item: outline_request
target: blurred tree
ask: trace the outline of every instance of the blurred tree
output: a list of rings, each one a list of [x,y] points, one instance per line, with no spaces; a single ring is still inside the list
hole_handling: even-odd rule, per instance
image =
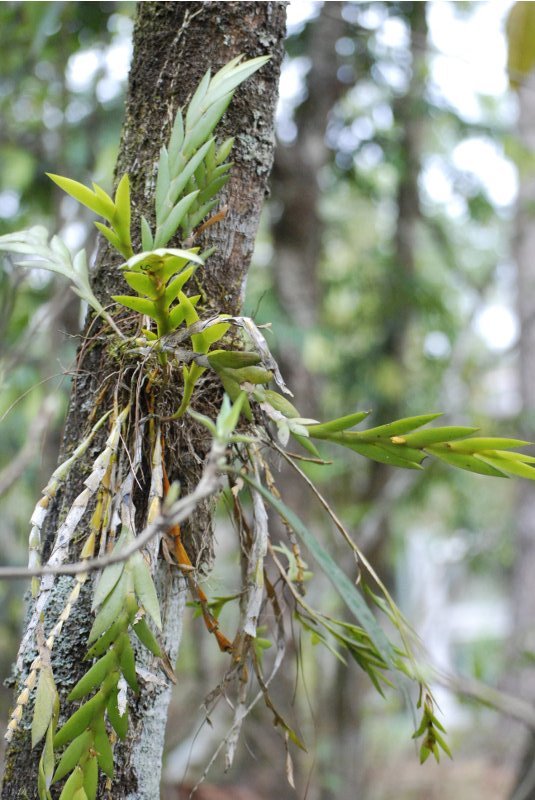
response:
[[[91,252],[95,241],[93,225],[75,203],[53,191],[44,171],[60,171],[88,180],[90,176],[110,188],[119,139],[126,76],[129,69],[132,3],[4,2],[0,8],[0,118],[0,234],[39,222],[62,232],[71,246],[86,246]],[[0,490],[4,524],[0,547],[3,563],[19,563],[26,548],[27,524],[36,497],[56,463],[68,394],[70,366],[73,362],[80,323],[80,300],[61,282],[40,271],[28,272],[15,267],[9,258],[0,259],[0,439]],[[0,585],[0,637],[4,675],[13,659],[17,622],[20,618],[20,584]],[[3,687],[0,697],[3,710],[7,711],[8,695]]]
[[[535,75],[533,70],[535,46],[535,10],[532,4],[516,3],[511,10],[508,21],[509,72],[511,84],[517,89],[519,111],[517,131],[520,146],[517,155],[519,182],[513,249],[517,271],[517,300],[520,325],[519,358],[520,387],[522,402],[522,433],[528,439],[535,440],[535,267],[533,259],[535,244]],[[513,620],[512,649],[514,661],[509,681],[518,695],[535,704],[535,671],[533,663],[535,656],[535,596],[533,590],[535,575],[535,494],[519,486],[515,527],[515,554],[512,580]],[[516,779],[511,795],[514,800],[535,800],[535,736],[515,728],[516,735],[513,740],[516,753],[520,754]]]

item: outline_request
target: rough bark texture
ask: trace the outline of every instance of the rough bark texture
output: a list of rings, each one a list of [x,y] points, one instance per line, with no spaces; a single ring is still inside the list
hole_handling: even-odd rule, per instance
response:
[[[215,70],[238,54],[248,57],[272,53],[272,60],[239,90],[218,131],[219,136],[237,135],[233,158],[235,165],[223,201],[229,208],[224,222],[209,229],[210,242],[219,248],[207,266],[202,283],[211,308],[232,313],[238,312],[272,159],[273,141],[273,119],[284,32],[284,3],[152,2],[140,4],[134,34],[134,53],[117,174],[130,173],[134,199],[133,236],[136,247],[139,214],[151,215],[154,167],[177,108],[186,104],[203,73],[210,67]],[[154,800],[158,796],[164,729],[170,686],[166,680],[161,683],[141,683],[141,695],[131,699],[131,735],[125,744],[116,745],[118,763],[111,791],[101,787],[99,797],[117,800]],[[104,378],[118,368],[102,336],[83,340],[61,456],[62,460],[71,452],[87,427]],[[89,581],[53,651],[53,668],[62,700],[87,667],[82,661],[91,620]],[[7,751],[2,800],[37,799],[36,780],[40,747],[31,752],[29,732],[30,714],[26,714],[21,727]],[[210,446],[205,434],[196,429],[194,447],[191,443],[191,431],[184,422],[168,433],[175,446],[169,451],[167,468],[171,478],[179,478],[186,492],[197,482],[204,455]],[[164,623],[163,639],[173,664],[178,650],[185,593],[176,571],[163,564],[156,570]],[[44,528],[46,557],[52,547],[55,531],[78,492],[107,434],[104,430],[75,468],[55,504]],[[94,284],[97,293],[108,304],[110,295],[126,291],[116,267],[120,260],[101,242]],[[210,554],[210,509],[201,509],[190,525],[193,553],[201,561]],[[48,620],[56,619],[73,584],[70,578],[58,578],[46,615]],[[36,653],[31,646],[23,654],[15,682],[19,685]],[[142,654],[142,665],[162,677],[156,663]],[[147,504],[142,479],[136,502],[139,511]],[[95,334],[95,324],[84,332]],[[83,524],[78,532],[84,537]]]
[[[519,174],[519,193],[517,205],[514,251],[517,266],[518,308],[520,321],[519,360],[520,382],[523,410],[522,418],[523,424],[522,436],[532,441],[535,434],[535,272],[533,257],[535,250],[535,221],[534,217],[535,189],[535,174],[526,157],[526,166]],[[535,650],[535,594],[533,590],[535,575],[535,495],[531,486],[519,483],[516,513],[516,551],[513,575],[513,609],[514,619],[513,650],[515,654]],[[535,738],[516,728],[512,743],[518,754],[524,744],[524,753],[517,777],[517,783],[512,795],[518,800],[535,800]],[[527,155],[535,155],[535,74],[532,74],[519,91],[519,108],[518,135]],[[515,693],[527,702],[535,703],[535,671],[531,665],[527,665],[521,670],[514,673],[513,681]]]

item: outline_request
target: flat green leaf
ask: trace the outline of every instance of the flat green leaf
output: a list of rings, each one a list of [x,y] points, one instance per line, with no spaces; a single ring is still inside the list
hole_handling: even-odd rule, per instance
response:
[[[109,721],[119,738],[124,741],[126,738],[128,730],[128,713],[126,709],[122,717],[119,713],[117,699],[118,701],[118,690],[116,687],[110,695],[110,698],[107,705],[107,712]]]
[[[57,750],[82,734],[90,724],[103,710],[105,703],[105,695],[100,691],[84,704],[70,717],[56,734],[54,738],[54,745]]]
[[[298,434],[292,431],[290,431],[291,436],[305,449],[312,455],[317,458],[321,458],[321,454],[313,442],[311,442],[309,438]]]
[[[113,754],[112,748],[106,730],[104,720],[100,719],[95,727],[94,744],[94,748],[97,755],[98,765],[109,778],[113,778],[114,771]]]
[[[77,766],[72,773],[66,782],[60,795],[59,800],[74,800],[75,796],[83,786],[83,772],[81,767]]]
[[[219,341],[228,331],[230,327],[230,323],[222,322],[211,325],[204,329],[203,333],[205,340],[209,346]]]
[[[157,249],[165,246],[175,234],[182,220],[189,210],[195,199],[198,193],[197,189],[180,200],[157,227],[154,241]]]
[[[93,730],[85,730],[82,734],[74,739],[68,746],[61,758],[52,780],[52,783],[56,783],[75,768],[83,754],[86,753],[93,742]]]
[[[230,399],[234,402],[239,398],[243,391],[237,381],[230,377],[232,371],[223,370],[218,373],[224,389]],[[253,420],[253,416],[248,399],[246,397],[242,411],[246,419],[251,422]]]
[[[169,314],[169,322],[171,330],[175,330],[181,323],[185,321],[187,309],[183,304],[180,303],[172,308]],[[201,297],[201,295],[196,295],[189,298],[189,303],[195,308]]]
[[[111,197],[97,184],[93,182],[92,184],[94,192],[97,198],[100,202],[103,210],[102,216],[104,216],[107,220],[111,222],[114,214],[115,208],[114,203]]]
[[[199,166],[205,157],[214,140],[210,139],[184,164],[178,175],[174,178],[169,187],[167,195],[160,215],[157,215],[158,220],[163,219],[166,217],[186,188],[188,183]]]
[[[251,366],[249,367],[242,367],[237,369],[233,369],[231,377],[239,383],[247,382],[257,385],[267,384],[272,380],[273,376],[272,372],[260,366]]]
[[[102,655],[106,652],[110,645],[116,640],[120,633],[128,627],[129,621],[129,617],[127,612],[123,611],[109,628],[95,643],[88,651],[86,658],[91,658]]]
[[[38,795],[40,800],[52,800],[52,797],[47,787],[47,783],[44,770],[43,762],[43,758],[41,757],[38,767],[37,786]]]
[[[166,248],[162,247],[152,250],[136,254],[127,260],[123,266],[133,269],[145,269],[150,268],[157,272],[167,263],[167,257],[175,257],[184,259],[184,264],[190,261],[203,266],[204,261],[198,254],[198,248],[193,248],[188,250],[184,250],[176,248]],[[166,279],[170,277],[169,274]]]
[[[88,800],[88,797],[83,786],[75,792],[73,796],[72,800]]]
[[[217,165],[222,165],[230,153],[234,144],[235,138],[231,137],[225,140],[219,147],[216,153],[215,157],[215,161]]]
[[[106,207],[93,191],[77,181],[51,173],[45,174],[65,192],[97,214],[106,217]]]
[[[215,197],[228,181],[230,176],[227,172],[233,164],[229,163],[228,165],[224,165],[226,172],[218,177],[212,180],[201,190],[198,198],[198,202],[203,205]],[[206,210],[205,213],[209,213]]]
[[[168,150],[170,155],[171,169],[172,174],[175,174],[173,161],[175,156],[179,153],[183,143],[184,137],[184,124],[181,110],[178,110],[173,125],[169,142]]]
[[[96,662],[82,677],[71,691],[67,699],[71,702],[81,699],[95,688],[101,685],[106,677],[114,668],[117,669],[118,663],[117,653],[114,649],[110,649],[107,653]]]
[[[162,627],[159,603],[153,580],[148,565],[140,552],[135,552],[131,559],[130,563],[134,580],[134,584],[135,592],[140,604],[151,617],[160,631]]]
[[[130,229],[131,221],[130,190],[129,176],[125,173],[120,180],[116,190],[115,201],[115,213],[113,219],[114,226],[124,243],[129,245],[131,241]]]
[[[431,444],[447,442],[457,439],[464,438],[470,436],[478,430],[477,428],[458,426],[445,426],[447,427],[433,428],[408,434],[401,437],[406,445],[416,448],[420,448]]]
[[[122,574],[124,569],[124,562],[117,562],[106,567],[103,571],[98,581],[94,593],[91,608],[92,612],[102,603],[114,588]],[[120,537],[114,549],[115,553],[122,537]]]
[[[531,480],[535,480],[535,468],[524,462],[499,456],[499,452],[487,451],[477,454],[477,458],[489,466],[509,475],[513,475]]]
[[[193,298],[188,298],[183,292],[179,292],[178,298],[180,305],[184,308],[185,320],[188,326],[194,325],[199,319],[199,317],[194,307]]]
[[[154,246],[154,241],[151,229],[149,224],[145,216],[141,216],[141,233],[142,247],[144,251],[149,251],[153,250]]]
[[[183,306],[179,304],[172,309],[169,314],[169,327],[171,331],[175,331],[178,326],[184,322],[185,318],[185,310]]]
[[[382,439],[405,434],[425,425],[441,416],[441,413],[431,413],[433,414],[420,415],[401,419],[390,423],[366,430],[358,434],[361,437],[370,440]]]
[[[158,293],[154,283],[148,275],[140,272],[126,271],[122,275],[130,287],[140,294],[144,295],[153,300],[157,299]]]
[[[325,434],[329,434],[344,431],[357,425],[367,417],[369,416],[370,412],[367,411],[363,412],[357,412],[323,423],[315,424],[307,426],[309,431],[310,436],[317,438],[322,438]]]
[[[122,637],[122,641],[120,651],[120,664],[123,675],[133,692],[138,693],[139,691],[139,687],[137,682],[134,652],[127,633]]]
[[[346,438],[348,434],[334,434],[331,441],[349,448],[363,456],[378,462],[403,468],[414,469],[422,469],[420,462],[426,456],[414,449],[415,459],[410,459],[404,458],[401,452],[396,452],[393,445],[391,448],[384,447],[384,441],[379,444],[373,444],[365,441],[353,440]]]
[[[47,795],[47,800],[50,796],[48,791],[51,785],[55,768],[54,739],[55,727],[59,711],[59,697],[56,702],[56,706],[52,720],[48,727],[45,739],[45,744],[42,753],[39,765],[39,769],[42,774]]]
[[[249,351],[232,351],[220,349],[211,351],[207,355],[208,362],[213,369],[224,368],[228,368],[233,369],[246,366],[251,366],[259,364],[261,359],[257,352]],[[299,416],[297,410],[294,416]]]
[[[84,781],[83,786],[87,796],[88,800],[96,800],[97,796],[98,782],[98,762],[96,756],[91,756],[86,762],[83,767],[84,777]]]
[[[112,299],[124,306],[141,314],[147,315],[153,319],[157,319],[157,311],[154,302],[151,300],[134,296],[117,295],[119,296],[112,296]]]
[[[187,133],[184,145],[184,154],[190,157],[197,149],[209,143],[209,139],[215,127],[225,112],[232,98],[232,94],[228,93],[223,95],[209,106],[191,129]]]
[[[195,271],[196,267],[192,266],[183,271],[172,280],[168,284],[165,291],[164,298],[165,307],[169,307],[173,301],[177,298],[179,293],[187,281],[188,281]]]
[[[152,633],[144,617],[137,622],[137,623],[133,625],[133,629],[140,642],[151,652],[156,656],[161,657],[162,655],[162,651],[156,639]]]
[[[102,605],[95,619],[88,638],[88,644],[91,644],[114,623],[125,606],[126,595],[129,589],[129,577],[124,570],[115,586]]]
[[[506,450],[515,448],[528,446],[532,444],[531,442],[516,439],[485,437],[473,437],[468,440],[451,444],[451,449],[457,452],[471,454],[486,450]]]
[[[472,472],[485,475],[505,478],[509,476],[498,468],[490,465],[479,459],[474,455],[455,452],[440,445],[433,445],[425,449],[428,452],[452,466]]]
[[[265,389],[264,394],[266,401],[277,411],[281,413],[289,419],[301,416],[299,412],[284,396],[273,390]],[[210,359],[211,354],[207,357]]]
[[[204,204],[198,208],[194,208],[190,214],[185,219],[182,224],[181,228],[183,236],[186,238],[218,204],[218,199],[215,199]]]
[[[233,64],[228,70],[229,64],[225,65],[219,72],[215,74],[212,80],[212,89],[220,96],[234,90],[238,86],[258,70],[270,60],[271,56],[260,56],[255,58],[243,61],[235,66]]]
[[[104,236],[116,250],[126,257],[130,254],[125,250],[121,239],[115,231],[109,228],[104,224],[97,221],[94,223],[97,228]]]
[[[190,127],[196,120],[201,110],[202,104],[205,98],[211,78],[211,72],[209,69],[204,75],[192,97],[188,106],[186,117],[186,127]]]
[[[51,667],[42,667],[40,671],[37,689],[32,722],[31,733],[32,749],[41,740],[46,733],[53,717],[57,693],[52,671]]]
[[[158,172],[155,193],[155,201],[156,215],[158,220],[164,218],[168,209],[166,209],[165,203],[169,190],[171,179],[169,168],[169,159],[168,152],[165,146],[161,146],[158,167]]]

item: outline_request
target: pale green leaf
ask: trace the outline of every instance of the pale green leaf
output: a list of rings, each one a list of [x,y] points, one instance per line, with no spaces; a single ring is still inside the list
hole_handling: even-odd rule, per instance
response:
[[[209,69],[204,75],[200,82],[189,103],[186,118],[186,128],[190,128],[194,123],[201,112],[201,108],[207,92],[211,79],[211,72]]]
[[[100,691],[79,708],[65,723],[54,737],[54,745],[57,750],[82,734],[94,719],[101,713],[104,706],[105,695]]]
[[[309,426],[309,435],[318,438],[334,433],[343,431],[353,427],[370,415],[368,410],[363,412],[356,412],[352,414],[323,423],[315,424]]]
[[[90,730],[85,730],[69,744],[62,756],[52,779],[52,783],[59,781],[75,768],[83,754],[86,753],[93,742],[93,732]]]
[[[77,181],[51,173],[45,174],[65,192],[97,214],[106,217],[106,207],[93,191]]]
[[[175,300],[185,284],[193,274],[195,270],[195,266],[192,266],[182,272],[178,275],[167,285],[164,296],[164,304],[167,309],[174,300]]]
[[[124,634],[120,649],[120,664],[123,675],[131,689],[136,693],[140,690],[137,682],[134,652],[129,638],[127,634]]]
[[[111,222],[115,211],[115,207],[112,198],[97,184],[93,182],[92,184],[94,192],[97,198],[100,202],[103,210],[102,216],[104,216],[107,220]]]
[[[125,271],[122,275],[130,287],[140,294],[146,296],[152,300],[157,299],[158,293],[155,284],[148,275],[141,272]]]
[[[141,553],[137,552],[131,558],[130,563],[134,580],[134,586],[136,595],[141,605],[152,618],[158,628],[161,630],[162,626],[159,603],[153,580],[148,566]]]
[[[129,576],[124,570],[115,586],[102,605],[95,619],[88,638],[88,644],[92,643],[106,630],[112,625],[125,605],[126,595],[129,589]]]
[[[114,770],[113,753],[109,739],[106,730],[104,720],[100,719],[95,727],[94,746],[97,755],[98,765],[109,778],[113,778]]]
[[[51,668],[43,666],[40,671],[37,689],[32,722],[31,735],[32,749],[45,735],[52,720],[57,696],[57,692]]]
[[[144,251],[152,251],[154,247],[154,241],[151,229],[149,224],[145,216],[141,216],[141,231],[142,247]]]
[[[163,224],[157,226],[155,237],[155,244],[156,248],[163,248],[175,234],[183,218],[187,213],[198,193],[197,190],[187,195],[179,201],[162,223]]]
[[[476,473],[496,477],[508,477],[507,474],[497,467],[487,464],[476,456],[469,454],[455,452],[446,448],[442,445],[433,445],[425,449],[434,456],[455,467]]]
[[[130,309],[155,319],[159,316],[153,301],[149,299],[133,296],[117,295],[119,296],[112,296],[113,300]]]
[[[80,699],[102,684],[107,675],[113,671],[117,666],[117,654],[114,649],[110,649],[107,653],[96,662],[82,677],[71,691],[67,699],[72,702]]]
[[[72,773],[66,782],[60,795],[58,800],[75,800],[75,796],[83,786],[83,772],[81,767],[77,766]]]
[[[109,228],[104,224],[96,221],[95,226],[117,251],[121,253],[123,256],[128,257],[129,253],[125,251],[124,246],[120,238],[117,233],[113,230]]]

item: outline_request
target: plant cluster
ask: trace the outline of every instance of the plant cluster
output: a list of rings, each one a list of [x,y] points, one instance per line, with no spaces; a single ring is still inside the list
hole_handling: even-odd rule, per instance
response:
[[[39,648],[9,724],[8,737],[14,736],[34,688],[32,745],[44,740],[38,780],[39,800],[52,800],[55,784],[63,781],[59,800],[94,800],[100,769],[108,781],[113,777],[113,746],[128,734],[128,696],[139,692],[132,634],[161,662],[166,659],[157,635],[161,627],[159,601],[151,575],[161,552],[186,577],[198,608],[221,650],[233,654],[228,674],[239,679],[234,724],[225,741],[229,763],[232,759],[241,722],[254,703],[263,698],[286,737],[304,746],[272,703],[268,687],[284,655],[284,596],[290,596],[297,622],[338,658],[353,657],[380,692],[401,675],[417,683],[421,692],[422,719],[415,736],[424,736],[421,758],[448,750],[435,715],[432,694],[413,654],[414,636],[379,577],[318,491],[313,491],[356,556],[363,574],[358,587],[347,577],[320,542],[282,501],[264,454],[275,448],[300,472],[297,455],[285,451],[291,436],[316,462],[322,459],[316,443],[337,444],[375,461],[416,470],[429,455],[455,467],[490,476],[535,478],[535,458],[515,451],[527,441],[473,436],[477,429],[463,426],[425,427],[440,415],[432,414],[408,418],[364,430],[354,430],[369,414],[361,411],[323,423],[302,417],[292,403],[262,334],[250,319],[222,314],[207,316],[193,282],[211,252],[190,246],[201,228],[206,229],[230,170],[231,138],[218,144],[213,134],[238,85],[265,64],[266,57],[246,61],[236,58],[213,76],[207,71],[184,114],[177,112],[168,146],[160,151],[155,194],[155,225],[144,217],[139,221],[142,253],[133,252],[129,175],[121,177],[114,198],[94,183],[92,189],[62,176],[50,176],[59,187],[105,220],[94,224],[123,258],[122,275],[134,293],[113,296],[116,307],[140,314],[137,334],[129,337],[121,328],[123,315],[111,314],[92,293],[84,250],[73,256],[60,240],[39,227],[0,238],[0,249],[23,256],[22,265],[41,266],[68,277],[76,291],[110,328],[103,330],[119,340],[118,352],[135,361],[136,375],[149,371],[150,394],[158,391],[160,377],[181,373],[181,398],[172,414],[163,419],[154,413],[140,417],[136,397],[114,396],[112,407],[94,409],[101,415],[69,459],[55,471],[32,517],[29,568],[38,574],[42,526],[61,482],[65,480],[73,463],[84,454],[100,426],[108,425],[109,436],[79,494],[58,530],[48,566],[60,572],[83,518],[87,535],[80,549],[81,568],[64,610],[47,633],[45,612],[55,580],[53,573],[34,580],[34,609],[21,651],[33,636]],[[240,595],[210,601],[200,587],[179,526],[175,490],[167,478],[164,427],[187,415],[208,429],[215,443],[198,489],[184,503],[221,491],[221,475],[228,479],[246,567]],[[82,702],[66,719],[54,681],[51,650],[79,595],[96,552],[115,554],[95,585],[92,607],[95,614],[85,658],[91,665],[67,697],[69,703]],[[307,573],[300,549],[302,543],[328,577],[356,622],[329,618],[306,603],[303,583]],[[225,396],[216,420],[191,408],[201,379],[208,370],[220,383]],[[147,450],[151,469],[145,524],[153,540],[136,533],[133,485]],[[258,635],[265,606],[272,608],[277,649],[269,676],[264,675],[261,654],[269,641]],[[224,604],[240,599],[240,622],[232,641],[220,631],[217,615]],[[282,518],[288,534],[288,544],[274,545],[269,536],[266,503]],[[400,635],[397,645],[388,639],[369,606],[386,614]],[[259,695],[249,702],[244,676],[251,667],[258,678]],[[246,339],[240,345],[228,334],[239,327]],[[268,561],[278,577],[275,583],[267,568]],[[184,246],[171,246],[176,237]]]

